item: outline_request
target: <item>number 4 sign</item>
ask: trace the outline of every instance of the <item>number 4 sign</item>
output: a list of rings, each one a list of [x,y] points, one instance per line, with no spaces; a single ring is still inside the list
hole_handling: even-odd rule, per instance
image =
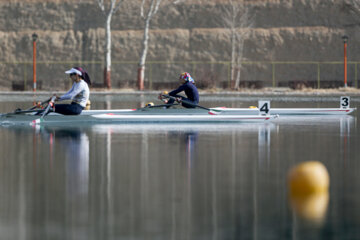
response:
[[[262,115],[269,115],[270,111],[270,101],[264,101],[260,100],[258,103],[259,114]]]
[[[340,97],[340,108],[343,109],[349,109],[350,107],[350,97],[348,96],[344,96]]]

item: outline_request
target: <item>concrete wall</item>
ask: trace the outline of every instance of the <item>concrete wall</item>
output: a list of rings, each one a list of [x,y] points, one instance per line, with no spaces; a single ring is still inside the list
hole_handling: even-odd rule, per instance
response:
[[[254,26],[249,37],[245,42],[243,71],[241,81],[246,82],[261,82],[261,86],[287,85],[289,81],[316,81],[320,78],[321,82],[332,81],[343,81],[343,45],[341,37],[345,34],[349,36],[348,54],[349,66],[349,81],[355,85],[357,65],[351,63],[358,61],[359,45],[359,30],[360,14],[346,0],[305,0],[267,1],[247,1],[254,17]],[[63,73],[68,67],[82,65],[87,69],[98,87],[102,84],[104,32],[104,18],[95,1],[73,0],[50,0],[44,1],[36,0],[10,1],[0,0],[0,74],[0,87],[11,89],[14,82],[31,84],[32,78],[32,33],[36,32],[39,36],[37,44],[38,50],[38,71],[37,78],[43,89],[64,89],[70,84]],[[190,0],[185,3],[176,5],[164,5],[151,23],[150,44],[146,76],[147,80],[146,85],[153,88],[167,87],[173,84],[180,72],[187,71],[192,73],[200,86],[227,86],[229,75],[230,45],[229,30],[223,27],[222,17],[224,0],[210,1]],[[139,0],[128,1],[112,19],[112,58],[113,62],[112,75],[112,87],[134,86],[136,79],[137,62],[141,51],[142,31],[143,23],[139,15]],[[317,64],[320,62],[336,62],[339,64],[329,63]]]

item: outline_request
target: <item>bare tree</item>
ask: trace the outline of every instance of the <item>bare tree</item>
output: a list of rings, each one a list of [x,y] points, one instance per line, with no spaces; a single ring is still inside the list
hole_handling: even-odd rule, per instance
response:
[[[121,4],[125,0],[108,0],[111,2],[107,3],[103,2],[107,0],[95,0],[98,4],[106,19],[105,26],[105,58],[104,79],[104,84],[109,90],[111,87],[111,23],[112,17],[116,12],[119,8]]]
[[[140,11],[141,16],[144,21],[144,32],[142,46],[142,51],[140,57],[138,68],[137,83],[139,91],[144,89],[145,67],[146,59],[148,50],[149,34],[149,30],[151,19],[155,16],[159,9],[161,2],[169,4],[172,3],[176,4],[185,1],[183,0],[142,0]]]
[[[238,89],[240,85],[241,70],[243,54],[244,42],[250,33],[249,29],[253,26],[253,19],[250,15],[249,7],[245,4],[243,0],[227,0],[227,4],[224,6],[223,13],[221,17],[224,25],[230,30],[231,48],[231,80],[232,88]]]

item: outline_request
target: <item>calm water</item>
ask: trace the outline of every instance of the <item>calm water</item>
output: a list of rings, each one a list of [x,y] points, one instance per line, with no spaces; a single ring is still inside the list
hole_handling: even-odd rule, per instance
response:
[[[0,194],[0,239],[207,239],[360,239],[360,131],[357,127],[358,111],[351,116],[339,117],[283,117],[272,123],[260,124],[202,125],[103,125],[64,128],[56,127],[0,127]],[[310,160],[321,161],[328,169],[331,181],[329,195],[322,195],[303,200],[293,199],[287,195],[287,173],[294,164]],[[138,107],[148,101],[155,101],[153,96],[93,96],[92,109]],[[270,99],[272,107],[339,107],[339,97],[311,98],[279,97]],[[210,106],[246,107],[257,104],[258,97],[243,98],[235,97],[219,98],[203,97],[202,105]],[[15,96],[0,96],[0,112],[8,112],[18,107],[27,108],[32,99]],[[352,98],[351,106],[360,109],[360,98]]]

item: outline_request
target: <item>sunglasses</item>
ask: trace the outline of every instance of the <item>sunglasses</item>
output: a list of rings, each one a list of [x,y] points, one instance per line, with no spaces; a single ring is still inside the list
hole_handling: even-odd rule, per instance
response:
[[[70,76],[75,76],[77,74],[75,73],[71,73]]]

